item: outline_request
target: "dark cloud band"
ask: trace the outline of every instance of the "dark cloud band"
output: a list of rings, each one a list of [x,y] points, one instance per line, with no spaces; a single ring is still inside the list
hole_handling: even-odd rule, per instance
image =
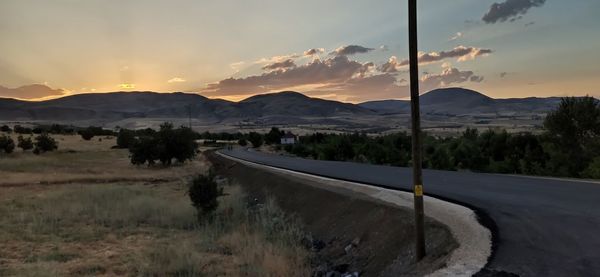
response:
[[[493,3],[488,11],[481,19],[486,23],[491,24],[499,22],[512,21],[519,19],[525,14],[526,14],[530,8],[542,6],[547,0],[508,0],[498,3]]]

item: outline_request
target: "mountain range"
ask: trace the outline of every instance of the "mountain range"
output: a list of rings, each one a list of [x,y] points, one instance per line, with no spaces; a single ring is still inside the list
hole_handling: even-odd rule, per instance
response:
[[[97,120],[106,122],[138,118],[187,118],[190,114],[193,118],[206,122],[227,122],[231,123],[244,120],[262,120],[267,122],[271,119],[281,123],[292,122],[299,122],[306,118],[315,119],[332,120],[339,118],[379,117],[394,114],[408,114],[410,110],[410,102],[406,100],[393,100],[373,101],[354,104],[309,97],[297,92],[285,91],[284,92],[256,95],[238,102],[233,102],[220,99],[210,99],[197,94],[183,93],[127,92],[79,94],[43,101],[25,101],[8,98],[0,98],[0,120],[25,121],[29,120],[42,121],[90,121]],[[500,115],[545,113],[555,108],[560,101],[558,97],[542,98],[534,98],[494,99],[475,91],[461,88],[446,88],[431,91],[422,95],[420,101],[423,114],[456,116],[457,115],[491,114]]]
[[[420,102],[421,112],[426,114],[451,115],[495,114],[502,115],[529,113],[546,113],[556,107],[560,102],[560,97],[536,98],[538,97],[499,99],[494,99],[476,91],[460,88],[445,88],[443,89],[437,89],[424,94],[419,98]],[[383,100],[381,101],[370,101],[359,104],[359,106],[385,114],[410,113],[410,101],[406,100]]]

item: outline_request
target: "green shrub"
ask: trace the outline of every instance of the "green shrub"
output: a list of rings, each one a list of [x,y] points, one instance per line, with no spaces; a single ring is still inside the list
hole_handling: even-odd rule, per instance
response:
[[[582,177],[587,178],[596,179],[600,179],[600,157],[596,157],[582,173]]]
[[[27,150],[33,149],[33,143],[31,137],[24,138],[22,135],[19,135],[17,141],[18,139],[18,144],[16,145],[24,151],[28,151]]]
[[[46,133],[42,133],[42,134],[36,137],[35,136],[35,140],[34,147],[35,145],[34,152],[36,154],[40,154],[46,152],[54,151],[54,150],[58,149],[58,143],[50,136]]]
[[[223,189],[219,187],[217,183],[214,179],[212,171],[207,175],[199,175],[193,179],[189,187],[188,193],[193,206],[197,209],[198,213],[198,218],[201,219],[203,215],[210,213],[217,209],[219,203],[218,202],[217,198],[223,195]]]
[[[1,135],[3,136],[0,136],[0,151],[3,151],[8,154],[12,153],[15,147],[15,145],[13,139],[9,136],[5,135]]]
[[[82,138],[83,139],[88,141],[92,139],[94,137],[94,133],[88,128],[82,130],[80,130],[79,133]]]
[[[238,144],[241,146],[246,146],[247,144],[247,143],[246,139],[242,138],[241,137],[238,141]]]
[[[7,133],[11,133],[12,131],[12,130],[9,126],[5,125],[3,125],[0,127],[0,131]]]

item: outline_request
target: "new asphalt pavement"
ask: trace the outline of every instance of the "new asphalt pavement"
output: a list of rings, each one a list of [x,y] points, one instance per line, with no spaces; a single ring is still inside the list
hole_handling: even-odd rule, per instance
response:
[[[476,210],[481,217],[482,223],[491,229],[494,235],[494,251],[486,268],[495,271],[512,273],[522,276],[600,276],[600,182],[578,180],[448,171],[424,170],[424,194],[465,205]],[[320,161],[282,156],[242,149],[220,150],[220,153],[244,160],[280,168],[337,179],[362,183],[407,191],[411,191],[411,169],[407,168],[363,164],[348,162]]]

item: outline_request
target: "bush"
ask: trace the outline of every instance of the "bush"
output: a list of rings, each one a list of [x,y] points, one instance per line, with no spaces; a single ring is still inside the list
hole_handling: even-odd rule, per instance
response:
[[[247,144],[247,143],[246,139],[242,138],[241,137],[238,141],[238,144],[241,146],[246,146]]]
[[[0,127],[0,131],[7,133],[11,133],[12,131],[12,130],[9,126],[5,125],[4,125]]]
[[[9,136],[5,135],[1,135],[3,136],[0,136],[0,151],[3,151],[8,154],[12,153],[15,147],[15,145],[13,139]]]
[[[32,134],[32,129],[30,128],[23,127],[19,125],[14,125],[13,129],[15,133],[22,134]]]
[[[157,159],[165,166],[171,165],[173,159],[180,163],[190,160],[196,155],[197,144],[195,140],[196,134],[190,129],[186,127],[181,127],[177,129],[173,129],[173,125],[169,123],[164,123],[158,132],[144,136],[134,142],[130,149],[132,163],[137,165],[147,163],[152,166]]]
[[[124,129],[120,129],[120,130],[117,137],[117,147],[125,149],[129,148],[134,144],[136,140],[135,136],[135,132],[130,130]]]
[[[582,177],[587,178],[596,179],[600,179],[600,157],[596,157],[582,173]]]
[[[18,145],[16,145],[20,148],[24,151],[25,151],[29,150],[33,148],[33,143],[31,137],[24,138],[22,135],[19,135],[18,138]]]
[[[80,129],[79,133],[82,138],[87,141],[91,140],[94,136],[94,133],[88,128],[85,129],[81,130]]]
[[[46,133],[43,133],[35,138],[35,140],[34,147],[35,145],[34,152],[36,154],[40,154],[46,152],[54,151],[54,150],[58,149],[58,143],[51,137]]]
[[[198,213],[198,217],[200,221],[202,216],[212,212],[216,210],[219,204],[217,198],[223,195],[223,189],[218,186],[214,179],[214,175],[211,170],[208,175],[199,175],[193,179],[190,185],[188,192],[191,201],[193,206],[197,209]]]

